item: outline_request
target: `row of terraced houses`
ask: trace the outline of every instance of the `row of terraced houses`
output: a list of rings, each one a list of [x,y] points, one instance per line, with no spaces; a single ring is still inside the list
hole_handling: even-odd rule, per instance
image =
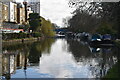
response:
[[[40,15],[40,0],[30,0],[22,2],[16,2],[15,0],[11,0],[7,1],[3,0],[4,1],[0,1],[0,30],[5,33],[17,33],[24,30],[18,28],[23,25],[24,22],[28,22],[27,19],[29,18],[29,14],[32,13],[39,13]]]

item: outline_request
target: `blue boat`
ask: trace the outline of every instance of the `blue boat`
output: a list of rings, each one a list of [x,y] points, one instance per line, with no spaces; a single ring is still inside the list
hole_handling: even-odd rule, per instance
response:
[[[90,42],[93,44],[99,44],[102,40],[102,38],[100,34],[93,34]]]
[[[114,44],[114,43],[110,34],[101,35],[99,34],[96,34],[92,35],[92,37],[90,43],[91,46],[113,46]]]
[[[106,34],[102,36],[101,46],[102,45],[112,46],[114,43],[113,39],[112,41],[112,36],[110,34]]]

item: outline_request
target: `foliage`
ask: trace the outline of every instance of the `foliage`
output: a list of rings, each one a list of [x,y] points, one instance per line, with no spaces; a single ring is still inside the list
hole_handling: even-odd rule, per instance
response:
[[[81,0],[69,0],[69,4],[68,2],[69,7],[73,8],[77,8],[73,11],[73,14],[76,14],[78,12],[83,12],[81,13],[86,12],[90,14],[88,15],[99,15],[100,17],[99,12],[102,11],[101,7],[101,3],[93,2],[88,2],[90,1],[86,2]]]
[[[32,42],[25,43],[21,43],[15,42],[17,43],[12,44],[14,43],[10,44],[7,44],[3,43],[3,47],[2,48],[4,52],[4,50],[13,51],[18,51],[16,50],[21,51],[26,48],[24,47],[27,46],[27,48],[31,48],[30,47],[32,43]]]
[[[97,29],[100,24],[99,21],[100,23],[100,15],[98,15],[100,10],[101,10],[100,5],[100,3],[92,2],[86,2],[79,0],[74,1],[76,0],[69,0],[69,6],[72,8],[76,8],[73,12],[73,14],[72,19],[71,17],[68,21],[68,25],[69,29],[70,30],[74,32],[87,32],[94,33],[96,29]]]
[[[109,78],[111,79],[112,78],[116,79],[114,78],[119,79],[120,78],[119,74],[120,76],[119,72],[120,62],[118,60],[117,64],[116,64],[108,71],[107,75],[103,77],[103,79],[106,78],[104,79]]]
[[[45,20],[45,19],[41,17],[41,25],[42,23],[41,28],[41,33],[45,36],[54,36],[54,34],[55,34],[53,29],[54,29],[52,24],[49,20]]]
[[[55,35],[53,28],[54,30],[53,24],[48,20],[43,19],[45,18],[38,16],[40,15],[36,13],[32,13],[28,16],[30,16],[29,21],[30,25],[30,29],[34,31],[32,32],[36,32],[33,34],[36,36],[42,36],[43,35],[48,37],[49,36],[54,36],[54,33]],[[39,33],[36,33],[37,32]]]
[[[29,58],[29,62],[32,63],[39,63],[39,60],[41,56],[41,51],[42,50],[37,50],[36,45],[38,45],[38,43],[33,43],[31,46],[30,52],[28,58]],[[38,48],[40,49],[40,47]]]
[[[23,22],[22,24],[24,25],[23,28],[24,32],[25,31],[29,30],[30,26],[28,23]]]
[[[31,42],[23,43],[9,44],[3,45],[3,50],[14,51],[18,51],[25,54],[28,53],[29,53],[28,59],[29,57],[29,62],[36,63],[38,63],[40,58],[42,55],[42,53],[46,53],[49,54],[51,49],[52,44],[56,41],[55,40],[50,38],[51,39],[47,39],[41,40],[38,42],[33,42],[35,43]]]
[[[101,34],[116,34],[116,31],[112,28],[111,24],[107,23],[105,23],[105,22],[101,24],[99,28],[98,28],[96,32],[100,33]]]
[[[83,60],[87,60],[87,58],[91,56],[91,54],[87,45],[80,44],[80,42],[79,41],[75,41],[71,39],[68,39],[67,42],[69,44],[68,49],[68,51],[72,52],[72,53],[74,57],[76,62],[82,61],[82,59],[83,55],[85,59]],[[78,46],[78,44],[79,44],[79,45]]]
[[[70,17],[63,18],[63,19],[62,23],[63,21],[63,26],[66,27],[68,26],[68,20],[72,19],[70,18],[72,17]]]
[[[30,29],[34,31],[32,32],[38,31],[36,32],[40,31],[40,24],[41,26],[40,21],[40,17],[38,13],[33,13],[29,14],[30,19],[29,17],[29,19]]]
[[[41,37],[41,33],[39,32],[36,32],[32,33],[33,37]]]
[[[46,54],[50,53],[51,47],[52,43],[53,45],[54,40],[52,39],[47,39],[43,40],[39,41],[41,42],[36,42],[31,45],[30,53],[28,59],[29,57],[29,62],[36,63],[38,63],[40,58],[42,55],[42,53],[48,53]]]
[[[52,24],[53,29],[59,28],[59,26],[57,24],[53,23]]]
[[[110,3],[100,3],[103,5],[101,5],[103,9],[103,12],[100,13],[104,16],[102,17],[104,21],[105,20],[109,22],[110,23],[115,24],[113,26],[117,33],[119,34],[120,32],[120,26],[119,28],[120,24],[120,14],[119,16],[120,12],[120,2],[115,2],[117,3],[114,2]]]
[[[5,33],[1,34],[3,35],[2,39],[3,37],[3,40],[10,39],[15,39],[28,38],[29,36],[29,34],[25,33]]]
[[[68,26],[69,30],[73,31],[74,32],[93,32],[94,28],[96,28],[98,24],[99,20],[100,19],[98,19],[94,16],[90,16],[88,13],[84,12],[85,13],[80,12],[78,13],[77,13],[74,15],[72,17],[69,21],[68,19]]]
[[[90,20],[88,19],[91,17],[87,16],[86,15],[85,18],[82,19],[80,19],[78,18],[82,16],[82,17],[85,15],[80,15],[77,14],[85,13],[86,13],[91,16],[95,16],[96,18],[97,21],[98,19],[98,23],[93,26],[95,27],[91,26],[90,27],[86,26],[83,26],[83,28],[81,28],[80,29],[84,29],[85,28],[86,31],[91,30],[93,30],[93,32],[97,32],[95,31],[97,30],[101,31],[104,30],[106,31],[100,33],[113,33],[111,32],[119,34],[120,32],[120,14],[119,16],[120,12],[120,2],[113,2],[109,3],[105,2],[84,2],[83,0],[83,2],[80,0],[69,0],[69,5],[72,9],[73,7],[76,8],[73,12],[73,17],[69,20],[69,24],[71,25],[67,25],[71,27],[72,25],[72,30],[76,29],[75,30],[75,31],[79,29],[79,27],[78,29],[78,24],[81,27],[82,24],[84,23],[88,25],[93,25],[94,21],[93,22]],[[109,24],[110,24],[109,26],[105,24],[103,24],[104,21],[108,23]],[[80,20],[81,21],[83,21],[83,22],[81,25]],[[77,27],[75,27],[76,24],[74,23],[77,23]],[[76,14],[79,16],[76,17],[75,19]],[[86,23],[87,21],[90,23]],[[86,18],[85,22],[84,19]],[[115,28],[114,29],[114,30],[111,29]],[[98,28],[100,29],[97,29]]]

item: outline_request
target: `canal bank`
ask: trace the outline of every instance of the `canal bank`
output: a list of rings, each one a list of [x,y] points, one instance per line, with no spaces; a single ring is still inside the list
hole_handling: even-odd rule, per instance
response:
[[[105,78],[112,79],[110,78],[118,80],[120,77],[120,69],[119,71],[120,65],[120,53],[119,55],[120,51],[120,39],[117,39],[116,42],[117,49],[116,52],[118,53],[117,58],[118,56],[118,60],[116,64],[112,66],[114,67],[110,68],[106,75],[102,78],[105,79],[107,79]]]
[[[6,40],[2,40],[3,43],[10,42],[20,42],[33,41],[37,41],[45,38],[43,37],[33,37],[31,38],[24,38],[18,39]]]
[[[119,74],[120,70],[119,72],[120,62],[118,61],[107,73],[103,78],[104,80],[104,78],[108,78],[112,79],[110,78],[119,79],[120,77],[120,72]]]

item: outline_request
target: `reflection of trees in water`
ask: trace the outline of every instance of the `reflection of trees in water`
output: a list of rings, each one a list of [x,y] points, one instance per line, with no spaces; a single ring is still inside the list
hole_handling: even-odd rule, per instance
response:
[[[23,48],[24,50],[26,45],[27,48],[31,48],[30,47],[32,43],[33,42],[30,42],[26,43],[18,43],[10,44],[6,45],[8,44],[3,44],[2,50],[5,51],[3,50],[13,51],[11,52],[19,51],[19,52],[23,50]]]
[[[93,66],[95,68],[90,68],[92,72],[92,76],[93,75],[98,78],[102,77],[106,75],[108,70],[117,62],[115,62],[117,59],[118,58],[114,56],[111,50],[111,53],[106,53],[102,52],[99,57],[96,57],[96,61],[97,59],[96,63],[99,63],[97,65]]]
[[[7,45],[3,46],[3,53],[6,53],[2,55],[5,55],[2,57],[2,61],[3,65],[2,64],[2,69],[4,69],[3,72],[3,77],[4,75],[7,79],[8,77],[6,76],[9,76],[10,78],[11,74],[11,73],[6,73],[7,72],[11,70],[13,67],[14,69],[14,71],[12,73],[15,73],[15,70],[18,69],[18,68],[20,69],[22,68],[26,71],[28,64],[28,59],[29,61],[29,62],[36,63],[40,62],[39,61],[39,59],[42,53],[44,52],[49,53],[50,51],[51,46],[55,40],[53,39],[46,39],[42,40],[38,42],[30,43],[32,42],[28,43],[24,43],[20,44],[18,43],[19,44]],[[14,60],[14,64],[10,61],[11,60],[9,59]],[[9,57],[14,57],[13,59]],[[9,66],[12,65],[11,67]],[[7,66],[7,70],[6,68]],[[10,54],[12,55],[9,55]],[[7,57],[9,58],[6,58]]]
[[[37,42],[36,44],[36,42],[32,44],[31,47],[28,58],[29,58],[29,62],[32,63],[39,63],[39,59],[41,56],[41,52],[40,48],[41,48],[40,44]],[[39,46],[39,50],[38,48]]]
[[[68,45],[68,49],[71,53],[72,51],[72,53],[74,57],[76,62],[83,66],[89,66],[89,70],[91,71],[91,75],[94,77],[98,78],[102,77],[106,75],[108,70],[116,63],[117,57],[117,52],[114,51],[116,51],[115,49],[117,48],[101,48],[101,52],[99,53],[94,53],[90,52],[90,50],[88,46],[89,45],[84,45],[77,41],[71,40],[67,40],[69,47]]]
[[[40,58],[42,53],[45,52],[46,53],[50,53],[51,47],[52,43],[53,45],[54,39],[45,39],[39,42],[36,42],[31,45],[30,54],[29,52],[29,56],[28,59],[29,57],[29,62],[32,63],[39,63],[39,58]]]
[[[83,57],[87,57],[86,58],[91,56],[90,50],[89,49],[87,45],[81,45],[81,43],[80,42],[69,39],[70,40],[67,40],[69,46],[68,51],[69,49],[70,53],[71,51],[76,61],[82,60],[79,58]]]
[[[46,53],[50,53],[52,43],[56,41],[53,39],[43,39],[45,40],[40,40],[42,41],[31,43],[33,42],[23,43],[18,43],[11,45],[13,44],[8,45],[4,45],[3,47],[3,51],[7,50],[9,52],[13,52],[14,53],[18,52],[20,54],[17,54],[17,65],[20,65],[19,62],[20,64],[19,60],[21,59],[19,59],[21,55],[27,56],[24,58],[28,57],[29,58],[29,62],[32,63],[33,62],[34,63],[38,63],[39,61],[40,56],[41,58],[41,53],[44,53],[42,52]]]

